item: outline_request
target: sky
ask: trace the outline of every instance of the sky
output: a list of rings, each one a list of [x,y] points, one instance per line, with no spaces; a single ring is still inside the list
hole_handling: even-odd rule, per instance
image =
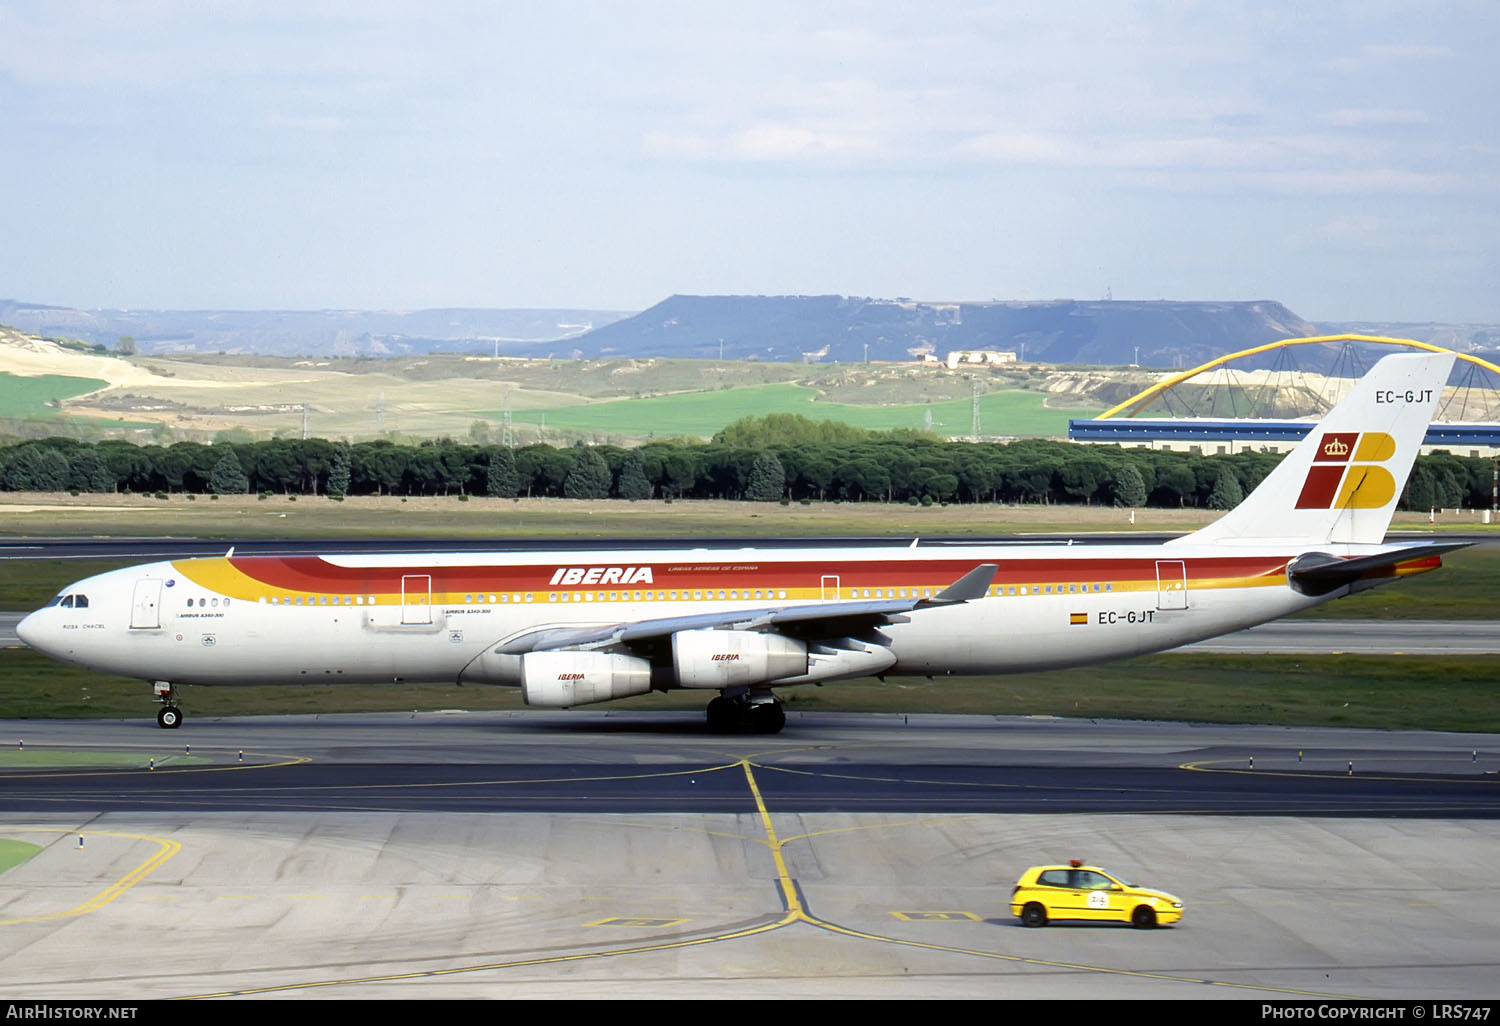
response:
[[[77,307],[397,310],[455,306],[641,310],[672,294],[837,294],[936,301],[1075,299],[1280,300],[1308,320],[1500,322],[1500,8],[1491,0],[1468,2],[1189,2],[782,2],[383,2],[0,0],[0,297]]]

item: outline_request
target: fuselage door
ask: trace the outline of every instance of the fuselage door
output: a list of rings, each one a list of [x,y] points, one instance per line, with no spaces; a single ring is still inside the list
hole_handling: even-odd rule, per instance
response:
[[[1159,560],[1155,563],[1158,581],[1158,609],[1167,610],[1184,609],[1188,608],[1188,598],[1186,582],[1185,563],[1180,560]]]
[[[149,578],[136,581],[134,588],[130,627],[134,629],[155,629],[160,627],[160,604],[163,581]]]
[[[840,577],[836,575],[824,575],[821,579],[821,601],[837,601],[841,598]]]
[[[402,575],[402,624],[428,624],[432,622],[431,603],[431,575]]]

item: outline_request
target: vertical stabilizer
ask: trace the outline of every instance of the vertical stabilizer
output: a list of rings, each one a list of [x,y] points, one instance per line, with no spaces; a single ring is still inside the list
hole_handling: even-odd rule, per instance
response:
[[[1382,541],[1456,357],[1452,353],[1391,355],[1381,359],[1241,504],[1207,527],[1176,541],[1180,543],[1233,543],[1291,539],[1316,543],[1378,544]]]

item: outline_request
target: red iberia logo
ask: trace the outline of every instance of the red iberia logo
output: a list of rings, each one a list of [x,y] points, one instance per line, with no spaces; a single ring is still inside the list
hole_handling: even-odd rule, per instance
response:
[[[549,585],[576,585],[653,583],[652,568],[648,566],[606,567],[559,567],[549,581]]]
[[[1299,509],[1371,509],[1384,507],[1396,497],[1396,484],[1392,474],[1383,465],[1395,454],[1395,441],[1390,435],[1379,432],[1324,433],[1320,440],[1315,457],[1295,506]]]

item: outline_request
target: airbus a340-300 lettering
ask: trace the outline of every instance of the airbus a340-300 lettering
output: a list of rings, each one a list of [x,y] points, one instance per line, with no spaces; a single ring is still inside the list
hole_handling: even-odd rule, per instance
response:
[[[1382,359],[1238,507],[1199,531],[1158,545],[989,545],[460,553],[283,557],[237,556],[152,563],[83,579],[21,622],[17,631],[27,644],[65,663],[153,682],[165,728],[182,722],[174,692],[182,684],[453,682],[519,686],[529,706],[571,707],[677,688],[716,692],[707,714],[714,729],[777,732],[786,722],[775,688],[868,676],[990,674],[1075,666],[1159,651],[1270,621],[1346,594],[1440,566],[1449,544],[1385,544],[1385,530],[1453,363],[1451,353]]]

